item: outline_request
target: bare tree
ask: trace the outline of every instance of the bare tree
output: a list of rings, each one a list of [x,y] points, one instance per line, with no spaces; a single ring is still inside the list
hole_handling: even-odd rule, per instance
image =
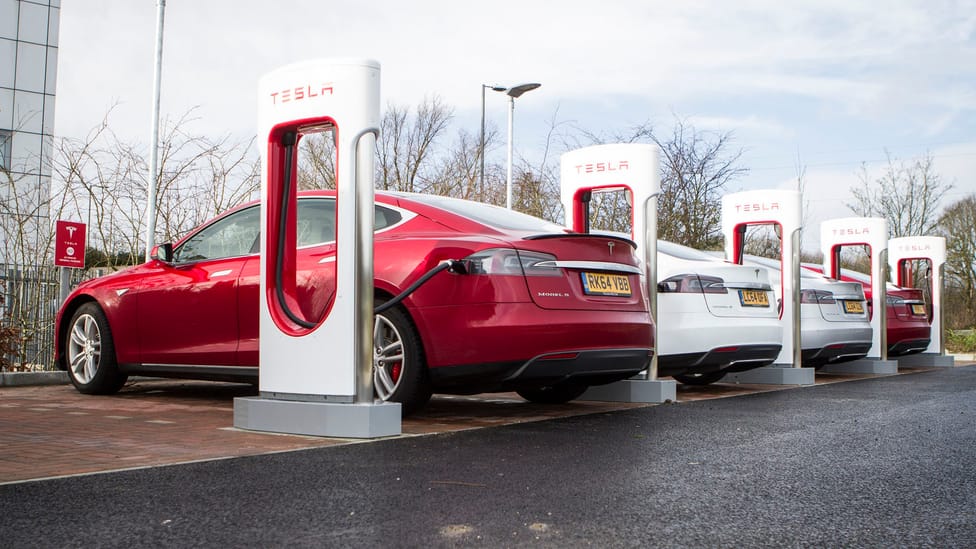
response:
[[[654,137],[654,141],[660,147],[662,156],[662,193],[659,199],[659,234],[662,239],[674,241],[698,249],[713,249],[718,247],[722,241],[721,228],[721,196],[730,182],[748,173],[748,169],[738,165],[743,150],[730,150],[733,139],[733,132],[715,133],[701,132],[683,120],[676,118],[670,137],[666,139]]]
[[[947,311],[946,317],[950,328],[967,328],[976,326],[976,195],[970,195],[965,198],[949,206],[939,220],[939,230],[946,238],[947,249],[946,282],[946,295],[944,301]]]
[[[676,114],[670,135],[663,137],[649,122],[635,126],[623,133],[614,133],[607,136],[594,134],[585,130],[580,132],[590,144],[652,142],[658,146],[661,154],[661,194],[658,199],[658,234],[661,239],[672,241],[699,249],[715,249],[721,244],[721,196],[730,182],[748,173],[748,169],[739,165],[743,150],[731,148],[735,135],[731,132],[719,133],[700,131]],[[624,211],[617,203],[615,207],[618,211]]]
[[[861,186],[852,190],[854,202],[847,204],[848,208],[857,215],[867,217],[882,217],[888,221],[890,236],[896,237],[932,234],[938,223],[939,204],[946,193],[953,188],[953,184],[944,180],[935,170],[933,160],[929,154],[908,163],[896,160],[886,151],[887,163],[883,173],[876,178],[871,175],[866,165],[862,165],[859,174]]]
[[[141,261],[143,246],[141,238],[146,209],[147,165],[145,147],[120,140],[110,129],[110,112],[83,140],[62,139],[58,142],[52,172],[60,187],[54,189],[54,196],[65,196],[75,216],[89,225],[89,247],[104,252],[105,263],[97,266],[110,268]],[[157,213],[161,242],[174,241],[200,223],[250,198],[258,190],[260,179],[259,161],[253,150],[253,141],[233,141],[227,136],[217,139],[191,134],[187,129],[192,121],[188,112],[174,121],[164,123],[160,147],[160,183],[157,196]]]
[[[48,167],[49,159],[32,156],[27,158],[13,158],[23,165],[0,165],[0,282],[0,363],[2,369],[23,370],[47,367],[54,315],[57,305],[58,287],[56,269],[53,265],[54,227],[52,220],[61,219],[67,203],[64,197],[50,194],[36,166]]]
[[[453,116],[453,109],[446,106],[438,96],[424,98],[412,119],[408,108],[390,104],[381,119],[380,135],[376,145],[379,158],[377,169],[377,185],[380,189],[413,192],[426,192],[435,178],[435,145],[437,140],[447,128]]]
[[[310,189],[336,189],[336,159],[335,134],[331,131],[324,131],[303,136],[299,144],[298,169],[298,188],[303,190]]]

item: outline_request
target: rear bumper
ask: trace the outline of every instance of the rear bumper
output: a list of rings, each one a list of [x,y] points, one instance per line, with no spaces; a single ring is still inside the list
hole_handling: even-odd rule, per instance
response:
[[[783,329],[779,318],[759,317],[717,317],[706,311],[688,311],[676,310],[669,306],[661,307],[659,302],[657,353],[659,357],[689,355],[696,354],[701,357],[714,349],[726,347],[781,346],[783,341]]]
[[[658,375],[663,377],[688,373],[693,374],[714,372],[723,369],[733,372],[743,371],[772,364],[782,349],[782,345],[764,344],[757,345],[741,345],[715,349],[701,353],[688,353],[658,356]]]
[[[520,367],[542,356],[557,353],[587,353],[584,357],[599,351],[616,352],[621,349],[641,349],[647,359],[647,350],[654,349],[653,326],[647,311],[565,310],[548,310],[539,308],[533,303],[517,302],[422,308],[409,310],[422,339],[427,363],[432,373],[442,368],[482,368],[486,365],[516,365]]]
[[[907,322],[889,316],[888,321],[887,341],[888,345],[888,354],[895,356],[920,352],[926,349],[930,343],[931,333],[931,327],[925,322]]]
[[[891,356],[901,356],[909,354],[918,353],[922,352],[927,349],[931,342],[929,338],[924,339],[904,340],[888,346],[888,354]]]
[[[813,349],[803,349],[801,357],[804,366],[819,366],[828,364],[845,362],[859,359],[865,357],[873,344],[869,341],[867,342],[845,343],[835,344],[825,347]]]
[[[549,386],[562,382],[576,382],[586,385],[596,385],[608,383],[631,377],[646,368],[652,352],[651,348],[613,349],[585,350],[544,354],[523,363],[489,363],[433,368],[429,370],[430,380],[436,392],[469,394],[515,390],[521,388]]]

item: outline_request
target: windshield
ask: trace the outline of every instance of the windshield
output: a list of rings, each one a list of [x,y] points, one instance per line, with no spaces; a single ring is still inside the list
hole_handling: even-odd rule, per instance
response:
[[[497,206],[454,198],[435,195],[403,193],[391,193],[416,201],[440,208],[498,229],[545,233],[566,233],[570,231],[563,226],[525,214]]]

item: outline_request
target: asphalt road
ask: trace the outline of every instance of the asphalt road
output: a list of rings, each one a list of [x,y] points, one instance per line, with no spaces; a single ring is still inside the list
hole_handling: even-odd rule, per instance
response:
[[[430,546],[655,547],[976,547],[976,366],[959,368],[462,432],[218,461],[0,486],[0,547],[244,547],[426,547]]]

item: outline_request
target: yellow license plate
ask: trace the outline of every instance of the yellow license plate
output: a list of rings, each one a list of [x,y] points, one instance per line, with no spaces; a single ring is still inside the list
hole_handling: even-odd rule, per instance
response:
[[[923,316],[927,314],[926,308],[924,304],[912,304],[911,306],[912,314],[915,315],[923,315]]]
[[[845,312],[852,314],[861,314],[864,312],[864,308],[862,302],[858,301],[845,301],[844,304]]]
[[[768,307],[769,305],[768,295],[765,291],[755,290],[739,290],[740,303],[744,306],[751,307]]]
[[[632,295],[631,285],[627,276],[602,273],[581,272],[584,293],[588,295],[617,296],[623,296],[628,297]]]

